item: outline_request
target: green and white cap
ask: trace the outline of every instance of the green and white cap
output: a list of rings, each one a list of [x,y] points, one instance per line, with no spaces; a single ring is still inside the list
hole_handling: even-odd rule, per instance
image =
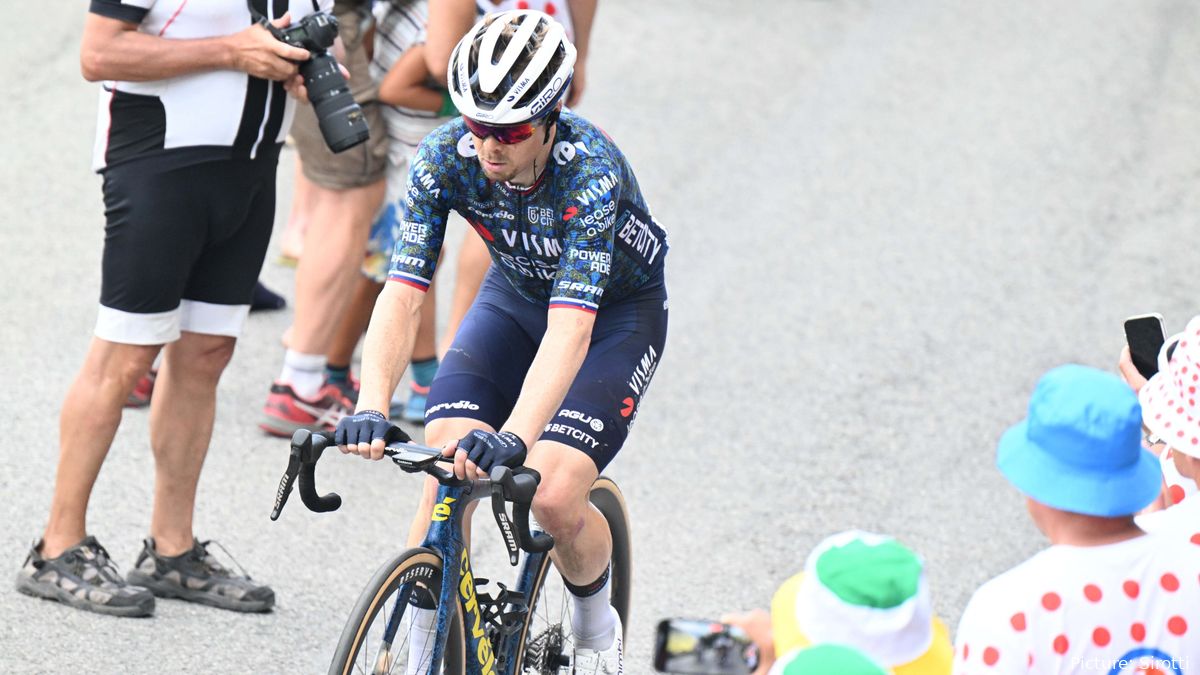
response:
[[[777,654],[786,654],[800,647],[830,643],[851,646],[899,673],[920,673],[949,672],[954,650],[943,624],[935,618],[922,560],[912,550],[890,537],[861,531],[847,531],[825,538],[808,556],[803,572],[789,579],[776,593],[772,603],[772,619]]]
[[[775,662],[768,675],[889,675],[889,671],[858,650],[847,646],[831,644],[824,644],[795,650]]]

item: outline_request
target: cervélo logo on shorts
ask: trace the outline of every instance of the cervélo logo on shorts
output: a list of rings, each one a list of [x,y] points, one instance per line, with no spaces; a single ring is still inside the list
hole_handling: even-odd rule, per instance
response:
[[[430,407],[426,412],[427,416],[442,410],[464,410],[477,411],[481,408],[478,404],[465,400],[459,400],[461,401],[440,403]]]

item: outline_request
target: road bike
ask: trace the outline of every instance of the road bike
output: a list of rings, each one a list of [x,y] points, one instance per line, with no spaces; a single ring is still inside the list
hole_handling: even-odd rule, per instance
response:
[[[384,454],[404,472],[431,474],[439,484],[428,533],[421,545],[404,551],[382,565],[368,583],[348,616],[328,672],[332,675],[399,673],[430,675],[560,675],[570,672],[572,652],[571,601],[549,555],[554,540],[530,522],[529,512],[540,478],[535,470],[495,467],[487,478],[459,480],[437,464],[446,460],[439,450],[410,443],[390,444]],[[463,521],[469,503],[488,498],[512,566],[519,567],[513,589],[497,582],[498,593],[480,590],[490,582],[475,573],[464,538]],[[613,480],[600,476],[591,488],[589,499],[605,518],[612,533],[611,600],[624,625],[628,626],[631,580],[631,544],[628,515],[622,494]],[[315,487],[315,467],[324,450],[332,444],[332,436],[301,430],[293,435],[288,467],[277,491],[272,520],[277,520],[298,478],[302,502],[313,512],[331,512],[342,505],[338,494],[319,495]],[[434,632],[421,639],[411,640],[422,628],[410,626],[415,606],[435,610]]]

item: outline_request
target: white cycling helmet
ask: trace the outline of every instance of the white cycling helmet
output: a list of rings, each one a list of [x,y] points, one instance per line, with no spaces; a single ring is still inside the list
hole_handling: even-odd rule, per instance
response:
[[[451,54],[448,73],[448,88],[453,102],[461,114],[473,120],[492,125],[517,124],[539,118],[552,109],[566,90],[571,78],[577,51],[567,38],[564,27],[545,13],[533,10],[514,10],[487,15],[462,38]]]

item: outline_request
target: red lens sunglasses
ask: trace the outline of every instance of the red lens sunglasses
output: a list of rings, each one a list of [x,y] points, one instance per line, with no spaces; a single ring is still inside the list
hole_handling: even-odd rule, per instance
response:
[[[463,120],[472,134],[482,139],[493,137],[500,143],[507,145],[519,143],[531,137],[534,133],[535,125],[529,122],[514,125],[496,126],[484,124],[463,116]]]

